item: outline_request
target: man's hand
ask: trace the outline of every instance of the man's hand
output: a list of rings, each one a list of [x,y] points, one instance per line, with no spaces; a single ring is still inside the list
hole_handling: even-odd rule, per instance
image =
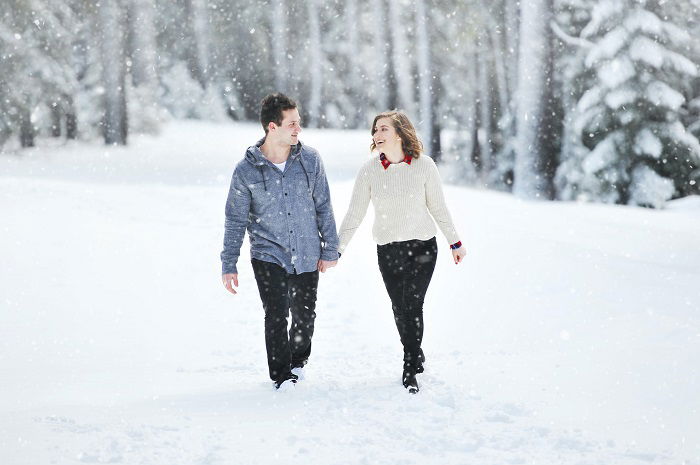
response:
[[[222,276],[222,280],[225,287],[228,291],[235,295],[237,293],[234,287],[238,287],[238,276],[237,272],[232,274],[225,274]]]
[[[458,248],[452,250],[452,254],[455,264],[459,264],[462,261],[466,254],[466,250],[464,245],[463,247],[463,245]]]
[[[319,260],[317,265],[317,269],[321,272],[325,273],[326,270],[333,267],[337,265],[337,260],[332,261],[320,260]]]

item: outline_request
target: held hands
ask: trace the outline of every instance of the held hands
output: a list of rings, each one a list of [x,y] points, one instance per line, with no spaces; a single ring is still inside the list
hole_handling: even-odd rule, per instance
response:
[[[238,273],[233,274],[224,274],[222,277],[223,284],[228,291],[235,295],[238,293],[233,287],[238,287]]]
[[[466,254],[466,249],[463,245],[459,247],[459,248],[451,250],[455,265],[461,263]]]
[[[337,260],[332,261],[320,260],[319,260],[317,264],[317,268],[320,272],[325,273],[325,271],[337,265]]]

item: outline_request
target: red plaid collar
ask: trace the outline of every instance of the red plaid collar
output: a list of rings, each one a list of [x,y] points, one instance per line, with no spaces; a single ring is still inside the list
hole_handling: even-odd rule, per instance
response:
[[[385,170],[392,164],[386,157],[384,153],[380,153],[380,161]],[[410,165],[413,159],[413,157],[406,155],[403,161],[404,162],[405,162],[409,165]]]

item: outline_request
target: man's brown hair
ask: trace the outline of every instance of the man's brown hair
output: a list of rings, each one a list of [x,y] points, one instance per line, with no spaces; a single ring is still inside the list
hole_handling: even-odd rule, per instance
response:
[[[272,93],[264,97],[261,103],[260,120],[266,134],[268,131],[268,123],[273,122],[278,126],[282,124],[283,115],[283,111],[298,108],[298,106],[296,102],[287,96],[281,93]]]

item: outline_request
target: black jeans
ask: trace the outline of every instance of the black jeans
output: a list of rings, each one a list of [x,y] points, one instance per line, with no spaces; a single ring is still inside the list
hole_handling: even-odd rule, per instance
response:
[[[273,263],[252,259],[252,264],[265,314],[265,338],[270,378],[274,381],[282,381],[289,378],[291,369],[305,364],[311,352],[311,340],[314,331],[315,311],[319,275],[318,271],[289,275],[283,267]],[[292,323],[288,330],[288,317],[291,309]]]
[[[407,369],[414,370],[423,363],[424,357],[421,347],[423,335],[423,303],[436,264],[437,252],[437,243],[435,237],[426,241],[414,240],[395,242],[377,246],[378,264],[387,290],[392,303],[392,307],[396,324],[404,350],[404,364]]]

